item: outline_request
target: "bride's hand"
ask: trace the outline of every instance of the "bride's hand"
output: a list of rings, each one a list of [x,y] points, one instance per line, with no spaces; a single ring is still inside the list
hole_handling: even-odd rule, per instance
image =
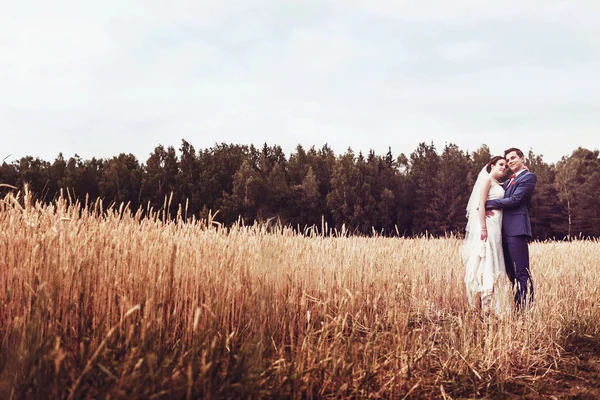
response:
[[[482,229],[481,231],[481,235],[480,237],[482,241],[486,241],[488,237],[488,233],[486,229]]]

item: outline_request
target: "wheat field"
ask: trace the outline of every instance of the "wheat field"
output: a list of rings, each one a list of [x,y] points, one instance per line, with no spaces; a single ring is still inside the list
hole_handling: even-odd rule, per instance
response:
[[[282,226],[258,225],[225,229],[212,219],[167,221],[160,212],[131,214],[124,205],[101,212],[101,204],[80,205],[62,197],[49,206],[36,203],[27,191],[6,196],[0,203],[0,398],[150,398],[494,398],[498,396],[549,393],[565,375],[576,381],[580,368],[564,369],[569,344],[581,338],[600,338],[600,312],[598,286],[600,279],[600,242],[593,240],[535,243],[530,246],[536,301],[529,311],[500,319],[468,310],[458,238],[419,238],[349,237],[343,232],[320,236],[307,231],[302,235]]]

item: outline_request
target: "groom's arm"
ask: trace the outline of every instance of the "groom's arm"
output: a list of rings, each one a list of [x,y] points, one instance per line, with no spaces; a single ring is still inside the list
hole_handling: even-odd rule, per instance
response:
[[[485,205],[486,209],[509,209],[516,208],[530,200],[537,182],[537,178],[534,174],[530,173],[523,178],[514,192],[510,197],[493,200],[488,200]]]

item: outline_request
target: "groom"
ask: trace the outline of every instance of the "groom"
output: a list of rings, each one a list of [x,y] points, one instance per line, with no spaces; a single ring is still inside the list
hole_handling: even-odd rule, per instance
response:
[[[503,185],[506,194],[503,199],[490,200],[486,201],[486,210],[497,209],[503,209],[502,234],[503,249],[507,274],[513,285],[517,284],[517,290],[515,296],[515,302],[517,309],[523,308],[527,303],[527,298],[529,294],[529,302],[533,301],[533,286],[530,271],[528,242],[532,236],[530,218],[531,199],[537,182],[536,176],[525,168],[524,156],[521,150],[514,148],[509,148],[503,154],[512,173],[510,177]]]

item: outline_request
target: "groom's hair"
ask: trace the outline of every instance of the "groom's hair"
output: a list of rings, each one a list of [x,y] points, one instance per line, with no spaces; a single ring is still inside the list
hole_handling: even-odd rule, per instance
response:
[[[491,168],[500,160],[504,160],[505,158],[506,157],[498,156],[494,156],[488,163],[486,167],[486,170],[488,173],[491,172]]]
[[[504,151],[504,157],[505,157],[511,152],[515,151],[520,158],[524,157],[524,155],[522,151],[520,149],[516,148],[510,148]]]

